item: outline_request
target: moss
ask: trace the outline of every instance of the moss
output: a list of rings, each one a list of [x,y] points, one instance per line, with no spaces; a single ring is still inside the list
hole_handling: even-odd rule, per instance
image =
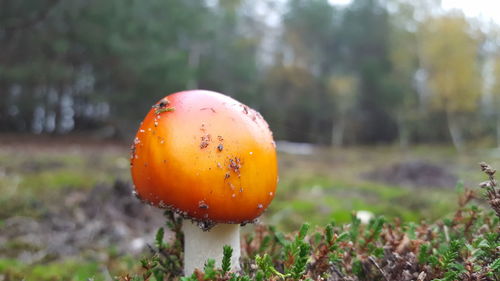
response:
[[[90,175],[83,171],[75,170],[71,170],[63,169],[65,170],[53,171],[46,171],[32,175],[28,175],[23,178],[19,186],[24,189],[31,189],[35,190],[40,189],[52,189],[72,187],[85,188],[90,188],[96,183],[94,178],[88,176]]]
[[[56,262],[44,264],[27,265],[13,259],[0,259],[0,273],[7,277],[7,280],[22,280],[20,279],[30,280],[49,281],[56,280],[87,281],[90,277],[97,281],[100,280],[104,280],[104,278],[100,272],[98,262],[83,262],[76,260],[69,260],[62,262]]]
[[[101,276],[95,274],[99,272],[99,267],[97,263],[93,262],[89,263],[80,263],[76,261],[67,261],[62,263],[53,263],[46,265],[37,265],[33,267],[31,272],[28,278],[35,280],[47,280],[62,279],[76,281],[85,281],[92,277],[94,281],[103,280],[105,279]]]
[[[281,181],[277,195],[268,212],[271,217],[270,222],[277,223],[279,228],[288,231],[295,229],[305,220],[314,225],[326,224],[332,219],[341,223],[349,222],[353,212],[360,210],[370,211],[377,215],[383,215],[389,218],[399,217],[404,221],[412,221],[417,222],[423,219],[436,219],[452,212],[455,208],[456,194],[454,190],[448,190],[427,188],[415,189],[370,182],[358,179],[345,180],[317,173],[302,172],[288,177]],[[279,219],[285,220],[280,223]]]

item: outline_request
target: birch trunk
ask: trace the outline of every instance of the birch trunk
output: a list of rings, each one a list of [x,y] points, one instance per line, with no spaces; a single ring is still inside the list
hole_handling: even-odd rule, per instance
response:
[[[401,148],[407,148],[409,144],[409,131],[406,124],[404,117],[402,113],[398,113],[400,114],[397,114],[397,121],[399,140],[399,144]]]
[[[452,142],[454,146],[458,151],[462,151],[463,147],[463,137],[461,129],[458,123],[458,121],[453,115],[451,112],[447,112],[447,119],[448,127]]]
[[[337,119],[339,120],[334,120],[333,123],[332,127],[331,144],[334,147],[341,147],[343,144],[345,125],[345,119],[344,115],[346,114],[341,114],[340,118]]]

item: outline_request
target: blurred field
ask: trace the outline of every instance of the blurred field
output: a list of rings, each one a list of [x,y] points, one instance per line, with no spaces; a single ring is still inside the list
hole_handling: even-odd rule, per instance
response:
[[[89,276],[99,280],[135,269],[139,263],[132,258],[147,251],[146,244],[152,241],[155,229],[162,225],[161,211],[141,204],[131,195],[127,144],[67,138],[57,140],[42,138],[38,140],[11,139],[7,138],[0,145],[0,259],[0,280],[15,280],[24,275],[29,280],[86,280]],[[343,149],[315,148],[312,155],[297,155],[280,152],[280,181],[276,199],[262,218],[263,222],[273,224],[286,231],[294,230],[305,221],[315,224],[324,224],[331,221],[346,222],[354,211],[365,210],[391,218],[398,217],[405,221],[434,220],[448,215],[456,205],[455,182],[446,187],[424,186],[414,180],[436,170],[452,175],[466,187],[473,187],[482,179],[477,166],[478,161],[488,161],[494,166],[500,166],[500,158],[496,151],[474,151],[458,154],[450,147],[422,146],[405,150],[395,147],[351,147]],[[399,173],[406,168],[395,169],[393,165],[403,163],[419,163],[406,173],[412,176],[406,180],[396,177],[396,183],[387,183],[375,175],[385,174],[385,178],[391,178],[391,173]],[[246,226],[246,232],[254,226]]]

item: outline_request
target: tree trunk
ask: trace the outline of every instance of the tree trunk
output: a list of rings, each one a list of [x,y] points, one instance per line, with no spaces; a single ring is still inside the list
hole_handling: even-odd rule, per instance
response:
[[[345,114],[341,113],[339,118],[337,119],[339,120],[333,120],[332,130],[331,141],[331,145],[334,147],[341,147],[343,144],[345,124]]]
[[[400,112],[397,115],[397,122],[399,138],[399,144],[401,148],[407,148],[409,144],[409,131],[405,121],[404,114]]]
[[[457,151],[462,151],[463,147],[463,138],[461,129],[458,123],[458,120],[453,116],[454,115],[450,112],[448,110],[446,114],[447,118],[448,127],[452,142]]]

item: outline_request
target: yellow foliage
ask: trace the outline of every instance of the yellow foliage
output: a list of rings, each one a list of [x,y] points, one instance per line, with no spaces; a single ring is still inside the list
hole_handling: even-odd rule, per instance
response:
[[[500,105],[500,55],[499,55],[495,58],[494,65],[494,74],[493,72],[494,78],[494,82],[492,90],[493,95],[494,99],[495,105]]]
[[[335,102],[338,109],[342,112],[344,112],[350,108],[354,103],[359,86],[359,81],[355,76],[351,75],[333,75],[328,78],[326,86],[328,94],[334,97]]]
[[[350,75],[336,75],[330,77],[327,82],[327,87],[329,92],[336,96],[343,97],[355,94],[357,87],[358,81],[354,76]]]
[[[477,101],[480,94],[480,78],[478,68],[476,64],[477,60],[478,42],[472,35],[469,24],[462,14],[452,13],[430,19],[424,24],[421,36],[423,64],[429,75],[428,83],[432,92],[431,103],[431,107],[436,110],[443,110],[449,113],[469,112],[475,110],[477,105]]]

